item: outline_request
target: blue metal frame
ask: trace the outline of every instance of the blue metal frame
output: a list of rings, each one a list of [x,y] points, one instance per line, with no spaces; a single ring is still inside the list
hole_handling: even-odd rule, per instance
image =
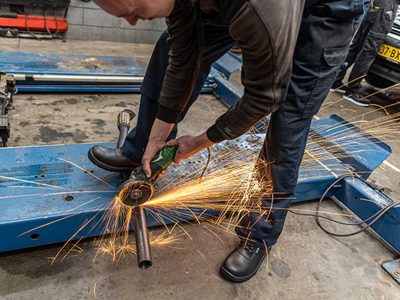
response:
[[[0,149],[0,188],[0,248],[0,252],[8,251],[62,242],[71,238],[85,222],[89,222],[88,226],[77,234],[73,239],[98,236],[102,233],[104,224],[100,220],[107,212],[121,180],[120,175],[102,170],[93,165],[86,157],[86,153],[93,144],[6,148]],[[297,202],[308,201],[318,199],[333,182],[340,176],[348,174],[347,169],[338,159],[327,152],[324,161],[315,161],[302,165],[299,182],[297,188]],[[376,231],[391,244],[394,249],[400,251],[398,238],[393,239],[393,234],[400,226],[393,223],[393,219],[389,214],[379,225]],[[333,128],[344,122],[337,117],[333,117],[313,123],[313,129],[324,134],[322,129],[328,125]],[[173,166],[163,180],[173,180],[178,174],[182,175],[185,169],[190,169],[184,166]],[[374,154],[376,162],[385,160],[389,154],[381,148]],[[339,199],[350,200],[346,205],[351,206],[352,194],[342,196],[342,190],[338,189],[334,194]],[[359,210],[369,211],[372,204],[358,201],[355,213]],[[247,147],[248,151],[257,152],[263,140],[263,135],[256,135],[258,147]],[[159,226],[161,222],[148,215],[149,226]],[[53,221],[55,223],[35,230],[27,234],[23,233]],[[248,138],[254,137],[250,135],[242,138],[234,142],[240,144]],[[229,146],[230,140],[224,144],[220,144],[216,150]],[[70,161],[87,170],[86,172],[65,161]],[[92,176],[92,172],[98,177],[103,179],[109,186]],[[167,216],[182,220],[188,220],[179,215],[173,216]],[[359,154],[367,160],[371,153]],[[370,213],[360,214],[361,218],[368,217]],[[116,147],[113,143],[108,143],[104,146]],[[70,199],[66,196],[72,196],[74,201],[66,201]],[[334,171],[330,170],[328,166],[335,166]],[[171,220],[164,219],[164,223],[171,223]],[[204,158],[195,161],[203,162]],[[322,168],[320,164],[324,164],[326,168]],[[189,165],[193,168],[193,161]],[[164,185],[163,181],[157,184]],[[346,189],[350,189],[346,183]]]
[[[240,99],[242,96],[243,92],[227,80],[227,79],[220,75],[218,75],[214,77],[214,81],[216,85],[213,92],[216,97],[223,103],[227,106],[230,107],[237,103]]]
[[[367,219],[383,209],[395,203],[394,201],[384,194],[369,185],[359,178],[354,178],[346,177],[332,189],[331,197],[340,202],[340,204],[352,212],[359,220],[367,220]],[[400,255],[400,204],[391,209],[372,225],[370,231],[390,248],[396,253]]]
[[[346,121],[338,115],[333,115],[329,118],[313,121],[313,124],[318,125],[319,131],[311,130],[311,134],[323,138],[325,145],[330,146],[332,152],[336,152],[343,164],[356,171],[359,176],[365,179],[367,179],[371,174],[382,162],[383,157],[385,161],[392,153],[390,146],[382,142],[371,135],[364,132],[354,125]],[[359,155],[356,153],[369,153],[369,155]],[[349,135],[349,132],[353,132],[353,135]],[[333,124],[333,119],[336,124]]]
[[[0,149],[1,176],[12,177],[45,185],[40,185],[3,178],[0,178],[0,230],[0,252],[8,251],[63,242],[71,238],[85,222],[91,220],[87,226],[75,236],[74,240],[83,237],[93,237],[102,234],[104,224],[99,222],[107,214],[109,206],[112,202],[118,187],[122,181],[119,174],[109,173],[94,166],[86,157],[87,150],[95,144],[83,144],[81,145],[69,145],[34,147],[6,148]],[[325,171],[312,171],[303,171],[304,176],[309,176],[316,179],[301,178],[299,185],[299,201],[308,201],[307,197],[318,197],[335,178]],[[148,215],[148,222],[150,227],[162,225],[159,221]],[[170,219],[188,220],[178,215],[174,217],[169,214],[168,219],[163,220],[167,224],[172,223]],[[85,172],[60,159],[70,160],[89,172]],[[112,185],[108,186],[90,175],[92,173]],[[51,222],[55,223],[25,234],[23,233]],[[67,201],[69,195],[74,197],[73,201]],[[55,185],[59,188],[50,188],[46,185]],[[106,143],[105,145],[113,148],[114,144]],[[176,175],[172,168],[170,177]]]
[[[125,76],[144,76],[145,72],[145,67],[147,63],[147,58],[143,57],[100,56],[78,55],[56,54],[45,54],[25,52],[16,52],[2,51],[0,54],[0,70],[7,73],[16,74],[32,74],[47,75],[51,74],[60,75],[74,75]]]
[[[213,66],[215,69],[224,75],[226,79],[229,79],[231,75],[232,74],[237,71],[239,71],[242,67],[242,59],[237,55],[231,52],[228,52],[228,53],[218,60]]]
[[[50,54],[43,54],[24,52],[11,52],[5,51],[0,53],[0,71],[10,74],[43,75],[90,76],[119,76],[144,77],[145,73],[144,67],[147,63],[147,58],[143,57],[96,56],[82,55]],[[32,78],[25,81],[17,81],[17,85],[19,93],[140,93],[140,84],[135,84],[105,83],[99,84],[95,82],[83,84],[83,83],[55,81],[50,82],[36,81]],[[203,89],[201,93],[212,93],[216,85],[216,77],[229,78],[232,73],[240,70],[242,63],[241,58],[230,52],[217,61],[214,65]]]

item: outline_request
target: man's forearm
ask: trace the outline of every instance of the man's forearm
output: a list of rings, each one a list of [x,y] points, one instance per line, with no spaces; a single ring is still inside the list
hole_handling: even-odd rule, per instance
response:
[[[216,120],[215,124],[210,127],[207,131],[207,135],[210,140],[216,143],[229,139],[233,139],[245,133],[259,121],[266,116],[278,109],[280,103],[272,100],[273,99],[268,97],[250,100],[244,96],[239,102]]]
[[[156,141],[165,142],[172,131],[175,124],[173,123],[168,123],[158,119],[157,118],[153,124],[149,139],[149,140]]]

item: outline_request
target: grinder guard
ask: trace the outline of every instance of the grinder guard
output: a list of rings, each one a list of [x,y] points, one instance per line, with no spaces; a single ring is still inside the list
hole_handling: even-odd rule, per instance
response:
[[[177,149],[176,147],[164,147],[158,154],[155,159],[151,162],[150,166],[152,173],[151,177],[147,178],[141,166],[136,168],[131,174],[129,179],[124,183],[120,186],[118,194],[118,199],[121,203],[125,205],[133,208],[142,204],[143,204],[152,197],[154,190],[153,184],[157,179],[162,172],[167,169],[174,159]]]

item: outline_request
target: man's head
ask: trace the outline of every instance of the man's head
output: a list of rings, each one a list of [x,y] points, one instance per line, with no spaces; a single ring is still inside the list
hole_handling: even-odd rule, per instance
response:
[[[146,20],[151,20],[155,18],[160,18],[169,16],[173,9],[175,4],[175,0],[93,0],[95,3],[107,12],[115,16],[125,18],[133,27],[137,23],[139,19]]]

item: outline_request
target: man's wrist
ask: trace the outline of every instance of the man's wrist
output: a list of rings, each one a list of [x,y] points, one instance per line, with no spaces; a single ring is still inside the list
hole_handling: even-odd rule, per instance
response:
[[[203,133],[202,134],[198,136],[199,141],[202,146],[206,148],[209,147],[210,147],[216,143],[212,141],[208,138],[207,133],[208,132],[205,132]]]
[[[175,124],[171,123],[168,123],[159,119],[155,119],[154,123],[153,124],[149,139],[149,141],[164,142],[165,142],[172,131]]]
[[[214,143],[218,143],[223,141],[226,139],[217,128],[217,127],[215,124],[209,128],[206,132],[206,135],[209,140]]]
[[[159,107],[157,113],[157,119],[161,120],[167,123],[171,123],[175,124],[179,117],[181,113],[181,111],[172,109],[162,105],[159,105]]]

